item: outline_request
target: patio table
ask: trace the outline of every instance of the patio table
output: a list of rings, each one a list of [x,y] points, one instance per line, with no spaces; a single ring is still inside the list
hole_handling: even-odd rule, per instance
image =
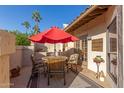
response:
[[[65,75],[65,62],[67,62],[66,59],[67,61],[67,57],[65,56],[46,56],[48,57],[44,57],[42,58],[47,65],[47,69],[46,73],[48,78],[48,84],[49,86],[50,77],[53,77],[53,75],[57,75],[58,77],[58,74],[62,75],[62,76],[64,80],[64,86],[66,84]]]
[[[49,64],[53,65],[51,64],[57,63],[61,61],[63,61],[65,65],[66,68],[67,66],[67,61],[68,57],[64,56],[45,56],[47,57],[43,57],[42,60],[44,60],[44,62],[48,67]],[[53,68],[54,68],[54,67],[53,66]]]
[[[54,60],[52,61],[56,60],[61,61],[66,61],[67,59],[67,57],[65,56],[47,56],[42,58],[46,64],[47,63],[50,62],[47,60]]]

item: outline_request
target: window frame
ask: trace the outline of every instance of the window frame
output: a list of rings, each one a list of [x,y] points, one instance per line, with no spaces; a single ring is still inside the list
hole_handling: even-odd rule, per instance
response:
[[[116,28],[116,35],[117,33],[116,37],[118,37],[118,36],[117,31],[117,17],[115,16],[107,28],[107,42],[108,46],[107,44],[108,49],[106,50],[108,50],[107,53],[107,61],[108,59],[107,70],[108,74],[115,84],[117,85],[118,79],[118,73],[116,79],[114,78],[110,70],[111,69],[110,64],[110,55],[112,54],[117,55],[117,54],[118,47],[115,48],[117,48],[116,51],[117,52],[111,52],[110,49],[110,40],[109,33],[110,29],[109,29],[111,25],[112,25],[115,20],[116,22],[116,26],[115,24]],[[117,47],[118,42],[118,38],[117,39],[116,45]],[[118,66],[117,64],[116,68],[116,70]],[[118,56],[117,56],[117,60],[118,60]]]

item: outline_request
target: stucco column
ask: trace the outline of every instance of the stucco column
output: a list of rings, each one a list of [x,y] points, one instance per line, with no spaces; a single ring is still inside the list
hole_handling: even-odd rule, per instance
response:
[[[9,63],[9,58],[10,54],[14,53],[15,51],[15,36],[14,35],[2,30],[2,32],[0,29],[0,88],[4,87],[5,88],[11,87],[10,86],[10,76],[9,72],[10,74]]]
[[[122,23],[123,25],[122,17],[122,13],[123,15],[122,10],[122,6],[120,5],[118,6],[117,7],[117,14],[118,12],[117,17],[117,25],[118,39],[118,61],[117,59],[118,63],[118,68],[117,66],[118,70],[118,75],[117,82],[117,86],[121,88],[123,87],[123,44],[122,46],[123,42],[123,30],[122,26],[123,28]]]
[[[0,56],[0,88],[3,87],[9,87],[10,85],[9,72],[8,67],[9,69],[9,56],[5,55],[6,56]]]

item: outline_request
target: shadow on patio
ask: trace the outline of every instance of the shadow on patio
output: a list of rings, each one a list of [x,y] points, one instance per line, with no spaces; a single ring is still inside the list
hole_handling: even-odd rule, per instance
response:
[[[96,88],[100,87],[100,86],[91,81],[87,78],[80,74],[75,74],[74,72],[70,71],[66,73],[66,84],[64,87],[63,82],[63,77],[62,79],[60,75],[58,78],[58,76],[54,76],[50,78],[50,84],[48,87],[47,82],[47,77],[44,77],[44,75],[42,73],[35,76],[32,81],[30,85],[31,88]]]

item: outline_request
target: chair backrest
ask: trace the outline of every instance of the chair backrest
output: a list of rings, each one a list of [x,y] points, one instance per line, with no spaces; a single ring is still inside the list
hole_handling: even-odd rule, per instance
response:
[[[67,63],[73,63],[77,64],[78,62],[79,54],[72,54],[69,59],[69,62]]]
[[[34,67],[35,63],[34,56],[32,53],[31,58],[32,64]]]
[[[47,56],[54,56],[56,54],[53,52],[47,52]]]
[[[56,73],[60,72],[64,72],[65,68],[64,70],[65,62],[65,61],[57,59],[48,59],[48,64],[47,62],[48,66],[48,71],[50,72],[54,72],[52,73],[56,72],[54,73],[58,72]]]

